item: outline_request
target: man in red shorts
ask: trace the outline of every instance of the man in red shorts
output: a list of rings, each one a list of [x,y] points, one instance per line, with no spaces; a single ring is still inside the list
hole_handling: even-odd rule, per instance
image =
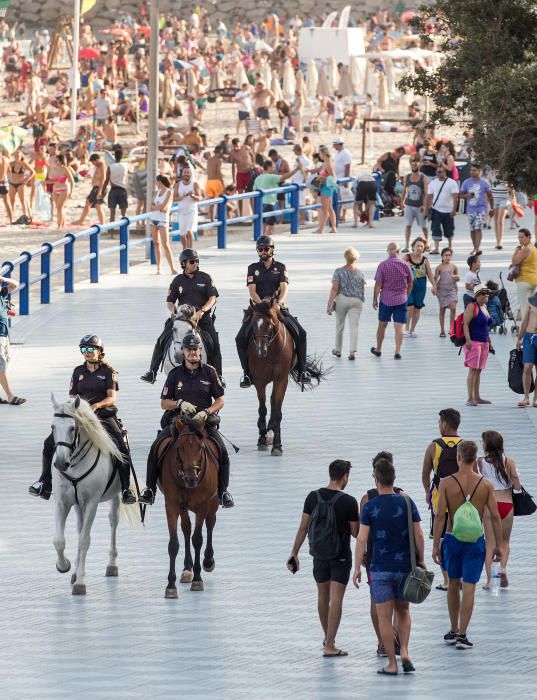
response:
[[[255,164],[255,155],[251,147],[245,142],[241,145],[240,141],[237,137],[232,140],[232,149],[229,156],[229,159],[232,165],[232,176],[237,188],[238,193],[243,193],[247,191],[252,179],[252,170]],[[243,215],[243,200],[239,200],[239,210]],[[250,212],[246,211],[247,205],[245,205],[244,215]]]

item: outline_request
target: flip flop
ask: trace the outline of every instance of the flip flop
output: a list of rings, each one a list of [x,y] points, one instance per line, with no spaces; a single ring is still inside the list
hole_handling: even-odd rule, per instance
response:
[[[407,661],[402,661],[402,665],[403,671],[406,674],[415,672],[415,668],[413,664],[410,660],[405,660]]]
[[[436,590],[444,591],[444,592],[448,590],[448,586],[445,586],[444,584],[440,584],[436,586]]]
[[[380,357],[381,355],[381,351],[378,351],[376,348],[372,347],[371,346],[370,351],[371,353],[377,357]]]
[[[337,653],[333,654],[329,653],[323,653],[323,657],[326,658],[340,657],[344,657],[348,656],[348,652],[345,651],[341,649],[337,649]]]
[[[4,399],[0,398],[0,405],[5,405],[9,404],[9,401],[8,401]]]
[[[15,396],[9,403],[11,405],[15,405],[17,406],[22,404],[26,402],[26,399]]]
[[[517,406],[522,408],[529,407],[530,403],[529,401],[523,401],[525,400],[518,402]],[[532,406],[536,406],[535,402]]]
[[[388,671],[383,668],[377,670],[377,674],[382,675],[393,676],[397,676],[398,674],[398,672],[397,671],[393,672],[394,671]]]

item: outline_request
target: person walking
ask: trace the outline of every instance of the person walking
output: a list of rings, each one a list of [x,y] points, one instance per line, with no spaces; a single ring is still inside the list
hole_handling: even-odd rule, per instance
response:
[[[379,264],[375,277],[375,284],[373,296],[373,308],[378,311],[378,326],[377,331],[376,346],[371,347],[371,353],[377,357],[381,357],[381,349],[388,324],[393,319],[395,331],[395,350],[394,359],[400,360],[403,337],[403,328],[407,319],[407,300],[412,288],[414,280],[409,264],[399,257],[399,246],[394,242],[390,242],[387,247],[388,258]]]
[[[496,178],[492,186],[492,195],[494,208],[493,213],[493,218],[496,241],[496,249],[501,250],[502,248],[505,220],[509,205],[515,195],[508,183],[498,178]]]
[[[507,588],[509,584],[506,570],[510,552],[510,541],[514,517],[512,489],[521,490],[521,484],[514,460],[505,455],[503,436],[498,432],[491,429],[482,433],[482,441],[484,457],[478,458],[477,462],[479,473],[492,484],[501,524],[502,545],[503,555],[500,562],[500,588]],[[484,518],[484,525],[486,548],[485,568],[487,577],[486,584],[482,587],[486,590],[490,589],[493,546],[493,530],[490,512],[485,511]]]
[[[427,284],[428,278],[432,286],[432,294],[436,296],[436,283],[428,260],[424,253],[428,241],[420,236],[412,242],[412,252],[406,255],[404,259],[409,265],[412,271],[414,279],[412,289],[407,301],[407,305],[408,311],[405,336],[413,338],[417,337],[415,330],[421,314],[421,309],[425,306],[424,302],[426,294]]]
[[[319,155],[321,163],[318,172],[320,180],[320,196],[321,208],[319,214],[319,227],[316,233],[322,234],[326,223],[329,222],[332,233],[337,233],[336,224],[336,215],[333,206],[333,197],[338,187],[333,162],[329,151],[327,147],[321,146],[319,149]]]
[[[447,531],[440,545],[443,527],[442,519],[438,518],[434,522],[433,560],[447,571],[449,580],[447,601],[450,621],[450,630],[444,637],[445,643],[462,650],[473,648],[473,643],[468,640],[467,633],[474,606],[475,587],[480,578],[485,560],[486,549],[481,522],[477,521],[470,507],[475,509],[482,522],[485,505],[489,511],[495,544],[493,548],[492,557],[494,561],[501,561],[503,555],[501,533],[501,524],[492,485],[477,473],[477,446],[475,442],[463,439],[457,446],[458,472],[442,480],[439,485],[438,502],[438,512],[448,512],[449,517]],[[468,538],[470,533],[464,521],[472,523],[472,542]],[[463,506],[465,510],[458,514]]]
[[[480,389],[481,373],[485,369],[489,352],[494,350],[490,336],[490,329],[492,325],[492,320],[486,306],[491,292],[485,284],[481,284],[474,289],[475,301],[467,305],[464,312],[463,323],[465,339],[464,352],[465,359],[464,364],[468,369],[467,385],[468,393],[467,406],[474,406],[492,403],[480,397]]]
[[[16,396],[11,390],[7,376],[7,370],[10,358],[9,326],[8,309],[8,295],[15,291],[19,285],[16,281],[10,278],[0,276],[0,386],[6,394],[7,400],[0,397],[0,404],[20,405],[26,402],[26,399]]]
[[[492,210],[494,206],[490,183],[485,178],[481,177],[481,166],[477,164],[473,164],[470,169],[470,178],[467,178],[462,184],[459,196],[467,201],[467,212],[473,249],[470,255],[479,255],[481,252],[482,230],[486,222],[487,201]]]
[[[408,527],[407,500],[394,491],[395,469],[392,463],[385,459],[375,461],[374,478],[379,495],[364,504],[360,517],[360,526],[355,551],[355,568],[353,576],[354,585],[358,588],[361,581],[361,567],[370,532],[372,536],[373,548],[370,569],[370,588],[372,598],[376,606],[381,640],[388,657],[388,664],[376,673],[394,676],[399,673],[395,652],[393,625],[394,611],[397,616],[397,626],[403,672],[408,673],[415,671],[408,649],[411,623],[409,604],[403,597],[404,583],[411,570],[411,560]],[[424,538],[420,522],[421,518],[414,502],[409,498],[414,531],[417,565],[424,567]]]
[[[534,368],[537,364],[537,294],[533,294],[528,300],[528,307],[521,326],[517,340],[517,350],[523,350],[523,378],[524,398],[518,403],[518,407],[525,408],[530,406],[530,394],[532,389],[533,373]],[[533,407],[537,407],[537,387],[534,392],[533,403]]]
[[[525,315],[528,307],[528,298],[535,293],[537,286],[537,248],[532,244],[531,233],[527,228],[520,228],[518,234],[519,244],[515,250],[512,257],[511,264],[519,266],[519,273],[515,280],[520,311],[523,319]]]
[[[110,183],[110,190],[108,196],[108,205],[110,216],[110,221],[114,221],[116,214],[116,208],[119,208],[122,217],[126,216],[128,205],[127,187],[128,175],[128,168],[121,162],[123,157],[123,150],[120,146],[114,149],[114,158],[115,162],[110,164],[107,168],[106,180],[103,189],[104,192]]]
[[[416,221],[419,227],[421,227],[426,243],[426,250],[429,246],[428,239],[428,231],[424,211],[428,185],[429,182],[426,176],[419,172],[420,163],[419,158],[415,158],[410,161],[411,173],[405,177],[401,204],[404,208],[405,230],[405,247],[402,252],[409,253],[409,244],[413,222]]]
[[[356,263],[361,255],[351,246],[343,252],[346,263],[343,267],[336,268],[332,277],[332,285],[329,295],[327,306],[327,314],[331,316],[334,310],[336,314],[336,342],[332,354],[339,358],[341,355],[345,322],[347,316],[349,321],[350,343],[349,360],[355,360],[357,349],[359,320],[363,308],[365,279],[363,273],[357,268]]]
[[[343,493],[350,476],[351,463],[337,458],[329,464],[329,482],[328,486],[309,493],[305,501],[301,520],[286,567],[294,574],[299,570],[300,564],[298,555],[305,538],[309,534],[310,553],[313,557],[313,575],[317,585],[318,595],[318,614],[324,634],[323,649],[323,657],[336,657],[347,656],[348,652],[336,647],[336,637],[341,618],[343,601],[352,566],[352,554],[350,544],[350,536],[357,537],[359,527],[358,504],[354,497]]]
[[[445,325],[445,314],[448,307],[450,316],[448,330],[452,327],[456,314],[456,309],[458,298],[457,284],[460,279],[457,266],[452,261],[453,251],[449,248],[444,248],[441,252],[441,256],[442,262],[436,267],[434,275],[436,286],[439,309],[440,337],[446,338]]]
[[[192,170],[187,164],[182,171],[181,178],[176,185],[174,198],[178,203],[177,212],[180,236],[183,249],[190,249],[194,248],[194,235],[197,230],[198,224],[198,203],[202,198],[201,190],[198,183],[193,179]]]
[[[449,247],[453,249],[454,225],[454,220],[457,211],[459,191],[457,181],[447,177],[447,172],[444,166],[439,166],[436,172],[437,178],[428,183],[425,201],[425,217],[431,216],[431,235],[435,245],[434,250],[430,253],[435,255],[439,254],[439,248],[443,236],[447,239]]]
[[[163,175],[156,176],[156,186],[153,199],[151,219],[151,233],[154,246],[157,269],[157,275],[161,275],[161,263],[162,255],[161,246],[169,266],[171,274],[177,274],[177,270],[174,268],[173,259],[169,238],[169,219],[173,196],[170,179]]]

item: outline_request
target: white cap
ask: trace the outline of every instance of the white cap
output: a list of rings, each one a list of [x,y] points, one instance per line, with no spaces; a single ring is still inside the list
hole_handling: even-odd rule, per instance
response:
[[[332,144],[334,145],[343,144],[344,142],[344,141],[341,136],[337,136],[332,140]]]

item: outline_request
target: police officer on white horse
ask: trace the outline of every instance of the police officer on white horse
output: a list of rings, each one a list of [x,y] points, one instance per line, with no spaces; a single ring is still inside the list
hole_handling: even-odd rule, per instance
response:
[[[298,381],[302,384],[311,384],[311,377],[307,369],[307,339],[306,332],[296,318],[292,316],[284,303],[288,292],[288,277],[286,266],[273,258],[274,250],[274,240],[269,236],[263,235],[257,240],[256,247],[260,260],[248,266],[247,275],[247,285],[250,296],[250,306],[246,311],[243,319],[243,323],[236,337],[236,345],[243,372],[240,387],[245,388],[252,386],[248,364],[248,346],[252,331],[251,324],[252,306],[260,302],[263,298],[274,297],[277,301],[283,322],[293,337],[297,359]]]
[[[176,303],[180,305],[190,305],[196,309],[190,321],[209,336],[209,344],[205,344],[210,363],[217,371],[219,376],[222,377],[222,362],[218,335],[214,326],[213,316],[210,312],[215,305],[219,295],[210,275],[199,269],[199,256],[196,250],[188,248],[182,251],[180,255],[180,262],[183,272],[175,277],[172,281],[168,291],[167,304],[169,311],[173,312]],[[166,322],[163,332],[158,339],[154,349],[149,371],[142,375],[141,379],[152,384],[156,381],[157,372],[162,362],[167,348],[172,339],[173,320],[171,316]]]
[[[72,399],[79,396],[88,402],[123,456],[123,460],[118,460],[117,464],[121,485],[123,504],[132,504],[136,502],[136,498],[130,487],[131,456],[123,435],[122,428],[117,417],[116,394],[118,390],[117,373],[104,359],[104,345],[102,339],[94,334],[87,334],[80,340],[79,347],[85,362],[74,369],[70,384],[69,395]],[[51,469],[55,446],[53,435],[51,433],[44,442],[41,477],[28,489],[31,495],[49,500],[52,490],[52,482]]]
[[[147,465],[146,487],[139,497],[139,503],[153,505],[155,498],[159,471],[158,448],[163,440],[171,435],[171,423],[175,416],[180,414],[195,419],[205,414],[205,431],[218,444],[220,455],[219,464],[218,495],[223,508],[233,507],[234,503],[231,494],[227,491],[230,468],[229,455],[222,437],[218,431],[219,418],[216,414],[220,411],[224,404],[224,389],[215,368],[201,363],[201,340],[198,334],[192,332],[185,335],[182,341],[181,353],[177,353],[176,359],[182,363],[171,370],[161,393],[161,407],[165,412],[161,421],[162,428],[151,448],[148,456]]]

